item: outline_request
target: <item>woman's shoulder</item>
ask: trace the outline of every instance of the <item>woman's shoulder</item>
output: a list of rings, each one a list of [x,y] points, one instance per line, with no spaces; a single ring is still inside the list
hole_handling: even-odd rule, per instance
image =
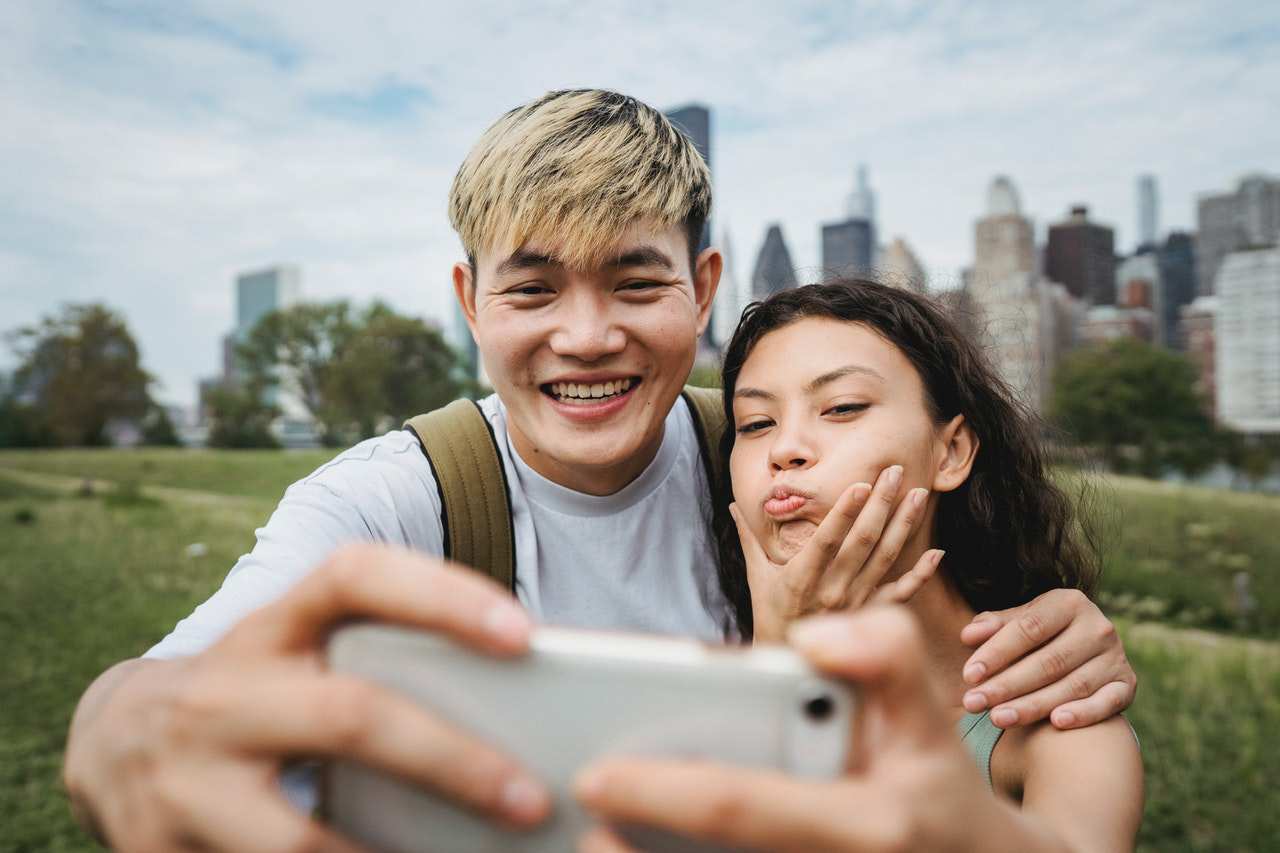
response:
[[[992,757],[992,780],[996,789],[1021,801],[1027,793],[1043,792],[1069,786],[1100,784],[1095,790],[1100,793],[1109,786],[1105,780],[1123,779],[1140,782],[1142,773],[1137,736],[1124,716],[1118,715],[1090,726],[1060,731],[1046,721],[1008,731],[1002,736]]]

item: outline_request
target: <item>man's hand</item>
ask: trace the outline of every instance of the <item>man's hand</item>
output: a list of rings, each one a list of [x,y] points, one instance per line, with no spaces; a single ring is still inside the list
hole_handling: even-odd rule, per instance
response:
[[[1055,728],[1066,729],[1094,724],[1121,712],[1135,700],[1137,679],[1114,627],[1097,606],[1078,590],[1049,590],[1026,605],[996,612],[979,613],[960,635],[963,642],[971,647],[981,644],[964,666],[964,680],[973,687],[964,695],[964,707],[973,713],[992,707],[991,721],[1000,727],[1029,724],[1049,717]]]
[[[893,466],[880,473],[875,486],[859,482],[844,491],[803,548],[783,564],[771,560],[734,504],[729,508],[737,527],[744,555],[752,603],[754,640],[781,642],[791,621],[815,613],[857,608],[870,601],[881,603],[905,603],[933,576],[944,553],[938,549],[924,552],[910,571],[891,583],[881,584],[923,516],[928,490],[914,489],[899,503],[902,466]]]
[[[301,756],[347,757],[442,793],[509,826],[537,823],[550,809],[549,793],[510,760],[388,690],[325,669],[324,652],[328,634],[339,622],[355,618],[375,619],[436,631],[494,655],[518,655],[527,649],[531,621],[506,592],[474,573],[398,549],[360,545],[344,549],[275,602],[249,615],[208,651],[181,661],[132,661],[109,671],[85,693],[71,725],[63,776],[78,817],[114,847],[130,850],[354,850],[356,846],[291,807],[279,792],[278,773],[285,759]]]
[[[680,835],[736,848],[806,851],[991,850],[1032,850],[1056,849],[1045,837],[992,795],[962,745],[928,679],[924,645],[914,620],[900,608],[874,608],[847,615],[818,617],[796,625],[790,639],[819,670],[858,683],[861,693],[848,775],[833,781],[804,780],[778,773],[698,762],[611,758],[586,769],[576,782],[576,793],[586,808],[607,824],[651,826]],[[582,840],[580,849],[592,853],[618,853],[629,849],[614,831],[601,827]]]

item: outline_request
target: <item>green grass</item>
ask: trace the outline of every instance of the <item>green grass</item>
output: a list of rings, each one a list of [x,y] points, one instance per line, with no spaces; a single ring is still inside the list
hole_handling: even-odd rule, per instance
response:
[[[228,495],[278,500],[285,488],[337,454],[332,450],[282,451],[254,450],[233,451],[145,448],[136,450],[88,449],[37,451],[0,451],[0,469],[9,468],[81,479],[87,478],[198,490]]]
[[[6,647],[0,670],[0,850],[94,850],[72,821],[58,783],[62,749],[73,705],[88,682],[111,663],[143,652],[217,587],[287,484],[326,460],[327,453],[61,451],[29,454],[0,453],[0,631]],[[1270,849],[1280,834],[1280,811],[1274,805],[1280,782],[1280,644],[1125,621],[1120,626],[1141,682],[1138,701],[1128,714],[1142,740],[1149,795],[1139,848],[1148,851],[1221,851]],[[1275,635],[1277,559],[1280,555],[1280,500],[1116,480],[1100,494],[1111,531],[1105,586],[1116,610],[1189,624],[1234,624],[1229,605],[1230,576],[1247,555],[1260,607],[1252,632]],[[97,485],[93,497],[78,497],[76,486],[85,477],[115,482]],[[189,559],[184,549],[195,541],[207,544],[208,555]],[[31,511],[32,521],[15,519],[22,508]]]
[[[1102,602],[1112,613],[1194,627],[1272,637],[1280,637],[1280,497],[1246,494],[1157,483],[1134,478],[1110,477],[1101,480],[1090,501],[1094,517],[1101,521],[1103,553]],[[1251,614],[1239,614],[1233,602],[1233,575],[1248,572],[1255,609]]]

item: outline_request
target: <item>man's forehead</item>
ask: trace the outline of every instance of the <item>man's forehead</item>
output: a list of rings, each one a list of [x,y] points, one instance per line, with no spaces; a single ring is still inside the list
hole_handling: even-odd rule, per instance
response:
[[[678,269],[680,257],[680,234],[672,234],[665,230],[628,231],[617,241],[599,253],[581,271],[589,271],[626,266],[654,266],[674,271]],[[572,252],[566,252],[566,241],[543,238],[532,238],[519,246],[504,252],[495,252],[497,272],[501,273],[515,270],[549,266],[564,267],[563,258]]]

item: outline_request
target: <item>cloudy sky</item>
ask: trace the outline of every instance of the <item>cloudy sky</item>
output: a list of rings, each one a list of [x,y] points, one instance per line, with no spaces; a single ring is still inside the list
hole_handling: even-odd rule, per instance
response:
[[[748,275],[768,222],[780,222],[802,274],[817,267],[819,224],[839,217],[858,162],[869,164],[883,236],[904,235],[943,287],[971,260],[971,229],[993,174],[1010,174],[1040,229],[1079,200],[1116,229],[1120,248],[1133,245],[1136,175],[1150,171],[1159,179],[1163,228],[1193,228],[1196,194],[1231,186],[1246,171],[1280,171],[1280,5],[1255,2],[1071,3],[919,2],[454,2],[78,2],[8,0],[0,6],[0,332],[34,320],[67,301],[103,300],[127,316],[165,401],[192,403],[197,377],[217,371],[219,337],[232,324],[235,273],[279,261],[299,264],[309,298],[386,299],[401,310],[448,320],[449,268],[461,251],[444,213],[448,183],[470,144],[502,112],[550,89],[593,86],[623,90],[663,109],[697,101],[712,107],[717,238],[729,228],[738,275]]]

